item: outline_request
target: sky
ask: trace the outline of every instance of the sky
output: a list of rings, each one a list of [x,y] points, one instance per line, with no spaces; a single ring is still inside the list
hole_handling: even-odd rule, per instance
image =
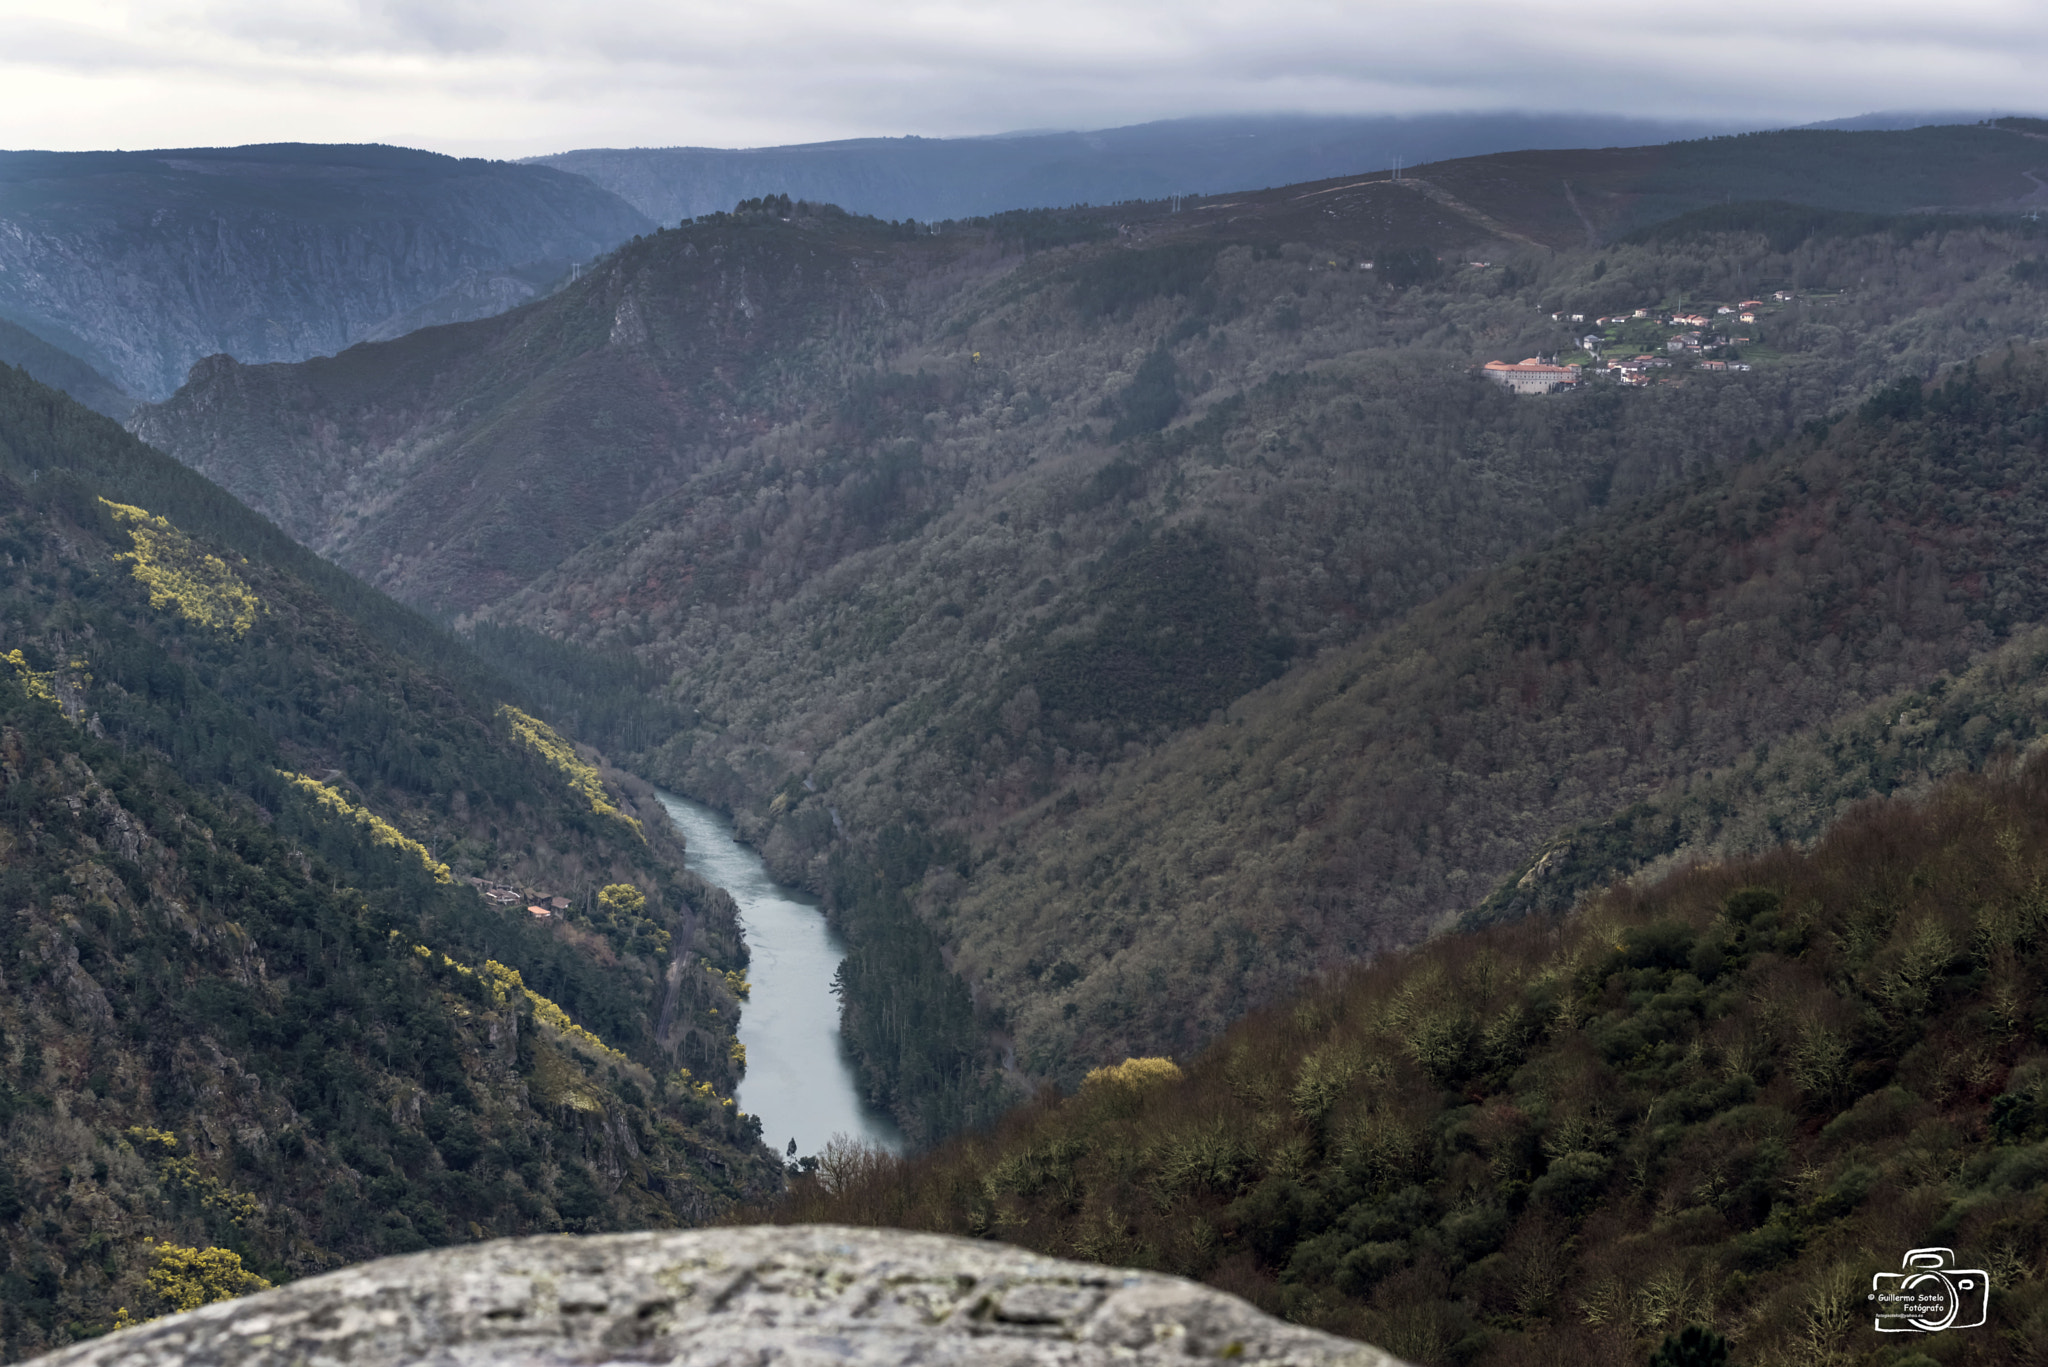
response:
[[[1185,116],[1248,113],[1401,114],[1505,109],[1800,123],[1881,110],[2042,109],[2048,57],[2048,5],[2028,0],[1725,0],[1584,7],[1493,1],[1370,0],[722,0],[0,0],[0,147],[68,150],[240,144],[263,141],[386,142],[466,155],[521,156],[592,146],[762,146],[863,136],[961,136],[1031,129],[1088,129]]]

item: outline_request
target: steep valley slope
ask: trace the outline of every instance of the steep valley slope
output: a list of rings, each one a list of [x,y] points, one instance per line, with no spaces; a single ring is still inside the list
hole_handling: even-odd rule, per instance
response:
[[[392,147],[285,145],[90,153],[0,152],[0,316],[95,368],[132,396],[158,399],[177,389],[196,360],[224,352],[252,361],[296,360],[430,324],[489,315],[535,297],[571,269],[651,226],[633,208],[582,178],[547,168],[453,158]]]
[[[310,555],[202,479],[12,367],[0,367],[0,971],[0,1343],[10,1360],[175,1307],[175,1284],[203,1258],[278,1280],[389,1252],[502,1234],[692,1223],[778,1187],[781,1167],[732,1104],[745,956],[730,900],[686,874],[651,794],[536,720],[456,640]],[[545,918],[526,904],[560,896]]]
[[[728,807],[782,875],[823,891],[854,944],[845,977],[848,1031],[871,1091],[929,1137],[997,1105],[991,1035],[1029,1076],[1064,1078],[1127,1052],[1192,1048],[1237,1013],[1317,969],[1417,936],[1482,900],[1564,826],[1600,820],[1665,783],[1957,666],[2028,617],[2008,615],[1970,637],[1912,595],[1859,581],[1871,633],[1772,638],[1795,655],[1836,635],[1843,659],[1762,676],[1753,699],[1700,701],[1697,670],[1671,678],[1638,731],[1619,735],[1603,694],[1532,741],[1550,684],[1500,683],[1479,702],[1446,662],[1490,660],[1508,580],[1465,581],[1577,527],[1654,540],[1693,498],[1703,611],[1752,611],[1726,584],[1713,488],[1900,375],[1917,378],[2040,329],[2039,238],[2024,218],[1873,217],[1781,205],[1726,205],[1589,246],[1492,158],[1495,183],[1372,179],[1170,206],[1010,216],[936,232],[779,203],[655,233],[532,308],[299,366],[212,366],[137,430],[250,499],[307,543],[411,601],[633,657],[665,677],[690,722],[662,746],[636,744],[636,768]],[[1610,348],[1663,346],[1658,315],[1778,292],[1737,350],[1753,370],[1673,372],[1670,383],[1521,401],[1470,374],[1476,361],[1572,347],[1571,314],[1607,315]],[[1302,733],[1280,719],[1346,671],[1382,679]],[[2018,135],[1982,128],[1953,134],[1989,159],[1939,173],[1995,179]],[[1546,757],[1502,777],[1469,766],[1527,744]],[[1452,698],[1484,733],[1454,744]],[[1738,719],[1673,727],[1703,707]]]
[[[39,382],[63,392],[88,407],[122,422],[131,415],[136,407],[136,400],[85,362],[51,344],[26,329],[0,318],[0,362],[20,369]]]
[[[1004,215],[940,231],[861,219],[785,199],[669,229],[619,252],[579,285],[532,309],[295,366],[252,366],[216,357],[171,401],[139,414],[137,432],[215,478],[323,553],[406,600],[458,612],[498,601],[702,470],[792,459],[746,448],[779,426],[801,444],[849,446],[831,484],[878,457],[877,440],[926,441],[906,424],[994,414],[1003,434],[943,431],[947,443],[1008,448],[976,462],[990,481],[1076,447],[1103,451],[1283,374],[1368,350],[1429,347],[1470,362],[1572,348],[1580,334],[1567,319],[1791,286],[1803,297],[1764,320],[1766,354],[1848,362],[1858,382],[1937,364],[2030,328],[2028,301],[1998,287],[2019,240],[1965,220],[1925,221],[1906,245],[1877,220],[1726,207],[1734,260],[1706,240],[1643,244],[1623,234],[1756,181],[1849,208],[2019,203],[2044,144],[2009,129],[1978,127],[1875,134],[1774,134],[1650,148],[1508,154],[1444,163],[1425,178],[1376,175],[1189,202]],[[1570,187],[1609,251],[1584,253],[1586,227],[1558,195]],[[1938,313],[1881,343],[1871,333],[1932,305]],[[919,477],[885,471],[870,492],[886,501]],[[1800,421],[1831,404],[1836,386],[1794,400]],[[1971,230],[2003,240],[1966,261]]]
[[[1509,567],[1471,580],[1381,637],[1339,650],[1230,707],[1225,716],[1035,807],[988,841],[966,879],[929,903],[959,972],[1005,1010],[1026,1070],[1075,1079],[1083,1061],[1154,1052],[1187,1053],[1244,1010],[1302,976],[1417,937],[1480,900],[1561,825],[1600,818],[1665,786],[1959,667],[2048,611],[2040,595],[2043,442],[2048,440],[2048,355],[2036,347],[1957,372],[1926,395],[1909,379],[1834,425],[1818,424],[1769,456],[1718,470],[1625,516],[1607,515]],[[2039,699],[2011,741],[2037,735]]]

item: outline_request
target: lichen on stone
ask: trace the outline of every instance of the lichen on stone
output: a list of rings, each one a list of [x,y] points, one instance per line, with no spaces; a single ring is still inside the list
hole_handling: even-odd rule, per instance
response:
[[[1403,1367],[1382,1349],[1279,1321],[1216,1289],[1160,1275],[1049,1258],[997,1243],[837,1225],[706,1229],[587,1237],[547,1236],[441,1249],[349,1268],[60,1350],[42,1361],[49,1367],[275,1367],[320,1363],[370,1367],[429,1362],[454,1367],[560,1367],[571,1363],[632,1362],[643,1364],[777,1363],[885,1367],[914,1362],[930,1367],[1060,1367],[1227,1362],[1243,1367]]]

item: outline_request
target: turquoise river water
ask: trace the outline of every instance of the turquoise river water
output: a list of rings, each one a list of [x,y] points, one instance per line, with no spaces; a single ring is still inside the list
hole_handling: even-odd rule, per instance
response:
[[[740,1109],[762,1119],[764,1140],[781,1153],[794,1138],[799,1155],[816,1155],[835,1134],[901,1152],[903,1138],[890,1120],[862,1103],[839,1034],[839,1006],[830,984],[846,950],[814,900],[773,882],[759,857],[736,839],[730,823],[712,808],[662,792],[660,800],[686,842],[686,867],[735,898],[750,956],[751,995],[742,1009],[739,1037],[747,1052],[747,1066],[735,1100]]]

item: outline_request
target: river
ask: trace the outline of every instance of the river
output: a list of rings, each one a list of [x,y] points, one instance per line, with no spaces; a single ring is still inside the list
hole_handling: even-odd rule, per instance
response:
[[[740,1109],[762,1119],[764,1140],[781,1153],[793,1137],[800,1155],[816,1155],[835,1134],[902,1152],[904,1140],[893,1123],[861,1102],[839,1033],[839,1006],[830,984],[846,950],[814,900],[774,883],[757,854],[738,842],[728,821],[712,808],[663,792],[658,797],[686,842],[686,867],[735,898],[750,958],[751,995],[742,1008],[739,1035],[748,1063],[735,1100]]]

